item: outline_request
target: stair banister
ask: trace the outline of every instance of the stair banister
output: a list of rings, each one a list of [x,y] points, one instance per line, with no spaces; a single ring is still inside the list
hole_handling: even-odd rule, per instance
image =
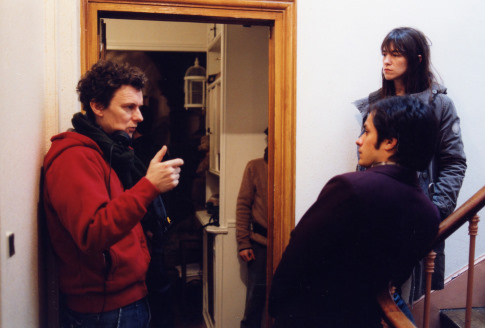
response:
[[[426,264],[426,287],[424,305],[423,328],[429,328],[429,322],[430,297],[431,287],[431,276],[434,269],[434,256],[432,250],[435,245],[443,241],[457,230],[466,222],[470,221],[469,230],[470,240],[469,261],[467,291],[465,327],[470,328],[471,324],[471,315],[474,267],[475,251],[475,242],[478,229],[478,225],[479,219],[477,214],[485,205],[485,186],[484,186],[444,220],[440,224],[438,233],[428,249],[429,256],[433,261]],[[393,327],[400,328],[414,327],[410,320],[407,319],[403,313],[390,303],[393,300],[387,287],[377,294],[377,298],[387,322],[391,324]]]

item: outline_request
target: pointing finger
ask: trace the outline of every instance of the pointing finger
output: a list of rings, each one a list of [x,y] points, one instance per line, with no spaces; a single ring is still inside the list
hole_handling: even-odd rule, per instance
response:
[[[165,146],[163,146],[156,154],[153,158],[152,161],[157,162],[161,162],[167,151],[167,147]]]
[[[165,165],[173,167],[178,167],[183,165],[184,163],[182,159],[179,158],[175,158],[177,159],[174,159],[163,162]]]

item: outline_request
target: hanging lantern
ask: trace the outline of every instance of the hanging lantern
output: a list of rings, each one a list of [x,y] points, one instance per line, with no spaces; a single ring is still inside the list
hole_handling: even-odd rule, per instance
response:
[[[184,89],[185,93],[185,109],[194,108],[205,108],[206,80],[206,72],[205,68],[199,65],[198,57],[195,60],[194,66],[189,67],[186,72],[184,77],[185,83]]]

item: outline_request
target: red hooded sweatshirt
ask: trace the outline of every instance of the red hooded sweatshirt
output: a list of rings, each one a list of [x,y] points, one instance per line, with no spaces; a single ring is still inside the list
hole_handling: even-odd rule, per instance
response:
[[[125,191],[119,178],[103,157],[101,150],[93,140],[75,132],[65,132],[53,137],[51,147],[44,160],[45,183],[44,188],[44,202],[49,233],[58,261],[61,292],[65,295],[68,307],[74,311],[86,313],[108,311],[125,306],[146,296],[145,276],[150,259],[145,237],[140,222],[150,204],[158,194],[156,187],[144,177],[135,186]]]

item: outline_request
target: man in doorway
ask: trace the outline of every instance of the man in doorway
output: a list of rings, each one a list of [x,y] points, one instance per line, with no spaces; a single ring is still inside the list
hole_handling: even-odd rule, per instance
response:
[[[416,172],[426,167],[431,159],[437,139],[437,121],[431,109],[417,99],[405,96],[388,98],[374,104],[365,123],[363,133],[356,142],[359,148],[359,164],[369,169],[362,172],[353,172],[334,177],[325,185],[316,201],[301,219],[291,234],[291,238],[273,278],[269,302],[269,312],[276,320],[275,327],[381,327],[381,313],[375,297],[377,292],[391,283],[399,287],[409,276],[416,262],[425,255],[430,243],[437,232],[440,221],[438,210],[420,189]]]
[[[81,326],[86,327],[149,327],[149,309],[146,301],[147,289],[145,281],[150,258],[147,242],[140,222],[147,216],[165,219],[160,194],[175,188],[179,182],[181,158],[161,162],[167,150],[165,146],[152,159],[147,170],[135,156],[130,144],[137,125],[143,120],[140,109],[143,104],[142,90],[146,81],[145,75],[137,68],[101,60],[90,69],[78,83],[77,89],[85,114],[77,112],[72,119],[73,129],[53,137],[51,147],[44,160],[45,183],[43,192],[48,230],[58,265],[60,288],[65,304],[61,304],[61,319],[63,327]]]
[[[264,157],[252,160],[247,163],[244,173],[237,200],[236,221],[236,236],[238,244],[239,255],[242,260],[247,263],[247,283],[246,302],[244,316],[241,322],[241,328],[260,328],[262,320],[266,296],[266,268],[267,236],[267,219],[268,211],[267,207],[268,153],[268,148],[266,147],[264,153]],[[266,136],[269,129],[265,129]]]

